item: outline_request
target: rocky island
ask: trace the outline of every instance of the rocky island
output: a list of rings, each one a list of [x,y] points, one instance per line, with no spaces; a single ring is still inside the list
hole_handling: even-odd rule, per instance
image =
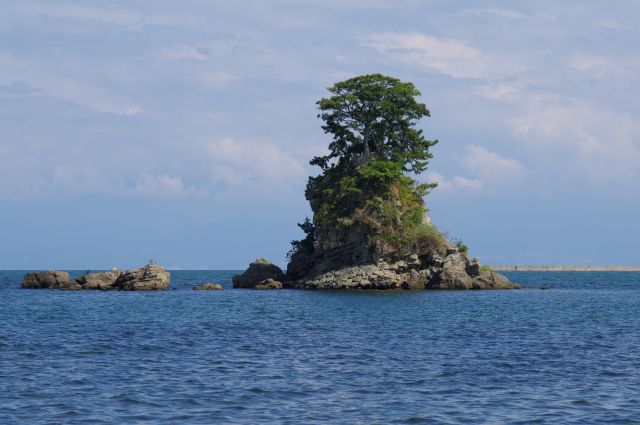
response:
[[[272,282],[282,282],[285,288],[308,289],[506,289],[519,287],[501,275],[481,267],[477,259],[469,259],[465,244],[451,243],[430,221],[424,198],[436,184],[418,182],[417,177],[425,171],[432,156],[430,149],[438,140],[427,140],[416,124],[422,118],[430,115],[426,106],[415,99],[421,94],[413,84],[379,74],[356,77],[336,84],[328,89],[332,95],[317,102],[324,131],[332,136],[328,155],[313,158],[310,163],[321,168],[321,175],[309,178],[305,194],[314,215],[298,225],[306,235],[302,240],[293,241],[286,273],[264,259],[256,260],[244,273],[233,278],[234,287],[245,288],[262,287],[279,287]]]
[[[162,267],[153,262],[141,268],[123,271],[119,270],[83,274],[74,280],[70,278],[69,273],[60,271],[47,271],[28,273],[23,277],[22,288],[41,289],[82,290],[104,290],[138,291],[167,290],[170,284],[170,274]]]

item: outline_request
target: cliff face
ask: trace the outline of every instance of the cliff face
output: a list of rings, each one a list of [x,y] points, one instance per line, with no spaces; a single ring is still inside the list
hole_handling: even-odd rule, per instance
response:
[[[418,249],[410,244],[400,247],[394,247],[392,242],[381,237],[381,230],[367,221],[373,213],[367,209],[366,201],[345,214],[340,215],[331,210],[327,214],[327,204],[331,202],[325,194],[327,189],[323,190],[310,184],[305,194],[314,214],[312,235],[308,235],[307,245],[293,253],[287,268],[287,280],[295,280],[346,267],[382,262],[393,263],[409,256],[425,257],[443,252],[448,246],[440,246],[436,243]],[[398,208],[402,207],[397,199],[387,200],[387,204],[393,204]],[[423,218],[426,226],[430,220]],[[402,224],[396,223],[399,229]]]
[[[306,195],[315,217],[301,226],[308,236],[303,241],[294,241],[294,248],[287,270],[285,286],[291,288],[314,289],[504,289],[517,287],[502,276],[490,271],[481,272],[477,259],[469,259],[466,252],[455,247],[443,237],[431,223],[420,195],[415,186],[407,181],[393,180],[384,185],[352,192],[353,196],[345,195],[344,183],[340,180],[318,178],[310,180]]]
[[[315,219],[321,212],[323,205],[323,197],[320,191],[307,189],[305,195],[311,206],[314,216],[312,237],[307,240],[307,245],[291,255],[291,260],[287,267],[287,280],[295,280],[348,266],[370,263],[376,261],[379,256],[375,246],[371,244],[368,235],[368,229],[362,224],[349,226],[349,230],[339,228],[333,222],[329,223]]]
[[[476,260],[469,260],[466,254],[459,252],[456,248],[452,248],[445,257],[421,258],[416,255],[410,255],[405,260],[401,260],[391,263],[380,261],[374,263],[348,266],[308,276],[297,280],[285,282],[285,287],[299,289],[362,289],[393,290],[403,289],[408,290],[463,290],[486,289],[508,289],[519,288],[519,286],[510,282],[503,276],[491,271],[481,272]]]

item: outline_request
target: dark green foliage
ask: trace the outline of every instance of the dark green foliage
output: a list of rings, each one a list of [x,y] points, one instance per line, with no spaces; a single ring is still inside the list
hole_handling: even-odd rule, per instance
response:
[[[424,103],[417,102],[416,97],[421,95],[412,83],[406,83],[394,78],[378,74],[372,74],[357,77],[338,83],[328,89],[334,96],[321,99],[317,104],[321,112],[318,116],[324,121],[323,130],[333,136],[328,155],[314,158],[310,164],[319,166],[324,170],[360,159],[366,160],[372,155],[399,164],[404,171],[419,173],[424,172],[431,156],[429,148],[438,142],[424,139],[422,130],[415,128],[417,121],[430,114]]]
[[[415,128],[419,119],[430,114],[425,105],[415,100],[420,93],[413,84],[378,74],[357,77],[336,84],[328,90],[333,94],[330,98],[321,99],[317,104],[321,112],[319,116],[324,122],[323,129],[333,137],[328,155],[314,158],[310,164],[320,166],[323,174],[309,179],[306,194],[314,210],[314,229],[303,241],[293,241],[291,254],[312,248],[314,240],[322,240],[328,233],[346,235],[355,229],[367,228],[372,243],[397,251],[409,251],[421,246],[431,246],[442,250],[446,243],[444,237],[431,225],[423,222],[426,212],[423,199],[436,184],[421,184],[406,174],[424,172],[432,155],[429,149],[438,142],[425,140],[422,130]]]
[[[295,240],[291,241],[292,249],[287,253],[287,257],[290,259],[292,255],[298,252],[311,253],[313,250],[313,243],[315,240],[315,227],[312,221],[307,217],[306,217],[303,223],[298,223],[298,227],[305,233],[306,237],[301,240]]]

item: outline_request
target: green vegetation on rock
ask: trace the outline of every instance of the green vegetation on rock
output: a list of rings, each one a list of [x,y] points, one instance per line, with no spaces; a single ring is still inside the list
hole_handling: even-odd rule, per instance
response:
[[[484,274],[489,273],[494,271],[492,267],[488,265],[481,265],[479,269],[480,274]]]
[[[455,247],[461,252],[468,253],[468,247],[462,240],[457,238],[453,238],[450,242],[452,243],[454,247]]]
[[[372,74],[349,79],[328,88],[332,95],[317,102],[324,131],[332,136],[328,155],[313,158],[310,164],[319,166],[322,170],[321,175],[309,179],[306,194],[314,213],[313,222],[308,219],[299,225],[307,236],[302,240],[292,242],[291,258],[296,255],[312,255],[317,248],[327,251],[365,237],[368,245],[378,257],[396,257],[412,253],[434,251],[443,253],[446,248],[446,238],[426,219],[427,211],[423,198],[437,185],[417,182],[412,176],[425,172],[431,155],[430,150],[438,141],[425,139],[423,131],[415,127],[419,120],[430,115],[426,105],[415,100],[420,94],[413,84],[379,74]]]

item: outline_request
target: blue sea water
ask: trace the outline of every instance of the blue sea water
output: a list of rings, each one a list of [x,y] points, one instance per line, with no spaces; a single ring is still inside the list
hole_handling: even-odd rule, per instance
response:
[[[514,291],[422,292],[365,292],[259,291],[230,289],[231,271],[173,271],[171,291],[147,293],[115,292],[72,292],[18,289],[24,272],[0,271],[0,424],[61,424],[364,423],[413,423],[615,424],[640,423],[640,273],[505,273],[512,279],[531,288]],[[225,291],[191,291],[191,285],[214,280],[225,284]],[[545,282],[550,290],[536,289]]]

